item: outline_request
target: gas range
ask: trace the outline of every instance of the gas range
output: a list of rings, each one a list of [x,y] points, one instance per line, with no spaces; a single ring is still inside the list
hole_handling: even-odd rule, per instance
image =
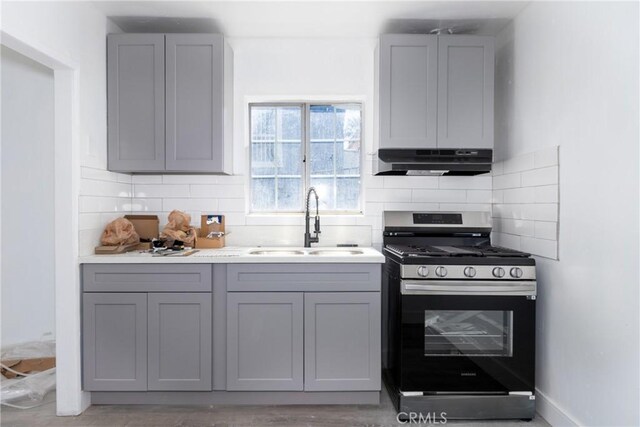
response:
[[[535,411],[535,310],[537,290],[535,260],[529,253],[491,245],[491,218],[488,212],[384,212],[383,250],[386,260],[383,275],[383,374],[392,399],[399,412],[447,413],[447,419],[514,418],[531,419]]]

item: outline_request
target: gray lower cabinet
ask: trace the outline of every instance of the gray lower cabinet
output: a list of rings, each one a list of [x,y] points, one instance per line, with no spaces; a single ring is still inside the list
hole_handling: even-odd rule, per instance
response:
[[[212,389],[212,293],[193,293],[83,292],[83,388],[87,391],[143,391],[152,390],[175,391],[208,391]]]
[[[380,327],[381,323],[380,302],[380,292],[333,292],[331,293],[305,293],[304,299],[305,359],[305,391],[356,391],[381,390],[381,346]]]
[[[148,390],[212,390],[212,299],[210,293],[149,293],[148,298]]]
[[[84,389],[90,391],[147,391],[147,293],[83,293],[83,377]]]
[[[227,390],[236,391],[246,390],[259,391],[303,391],[303,292],[233,292],[227,294]]]

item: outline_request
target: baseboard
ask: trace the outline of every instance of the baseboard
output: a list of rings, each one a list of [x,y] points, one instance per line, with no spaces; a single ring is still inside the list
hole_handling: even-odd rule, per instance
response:
[[[576,420],[554,401],[547,396],[536,387],[536,405],[537,413],[549,423],[552,427],[577,427],[583,425]]]

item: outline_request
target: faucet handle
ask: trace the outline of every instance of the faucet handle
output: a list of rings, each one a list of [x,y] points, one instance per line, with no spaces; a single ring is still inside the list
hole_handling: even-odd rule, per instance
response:
[[[314,228],[314,230],[316,234],[320,234],[321,233],[320,228],[320,218],[317,214],[315,217]]]

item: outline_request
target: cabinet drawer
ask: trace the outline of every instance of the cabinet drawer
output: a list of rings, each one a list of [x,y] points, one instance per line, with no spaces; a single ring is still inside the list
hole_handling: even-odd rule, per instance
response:
[[[234,291],[264,292],[271,291],[293,292],[350,291],[380,291],[381,265],[377,264],[230,264],[227,268],[227,291]]]
[[[208,264],[183,264],[179,265],[137,264],[85,264],[82,269],[83,292],[212,292],[212,266]]]

